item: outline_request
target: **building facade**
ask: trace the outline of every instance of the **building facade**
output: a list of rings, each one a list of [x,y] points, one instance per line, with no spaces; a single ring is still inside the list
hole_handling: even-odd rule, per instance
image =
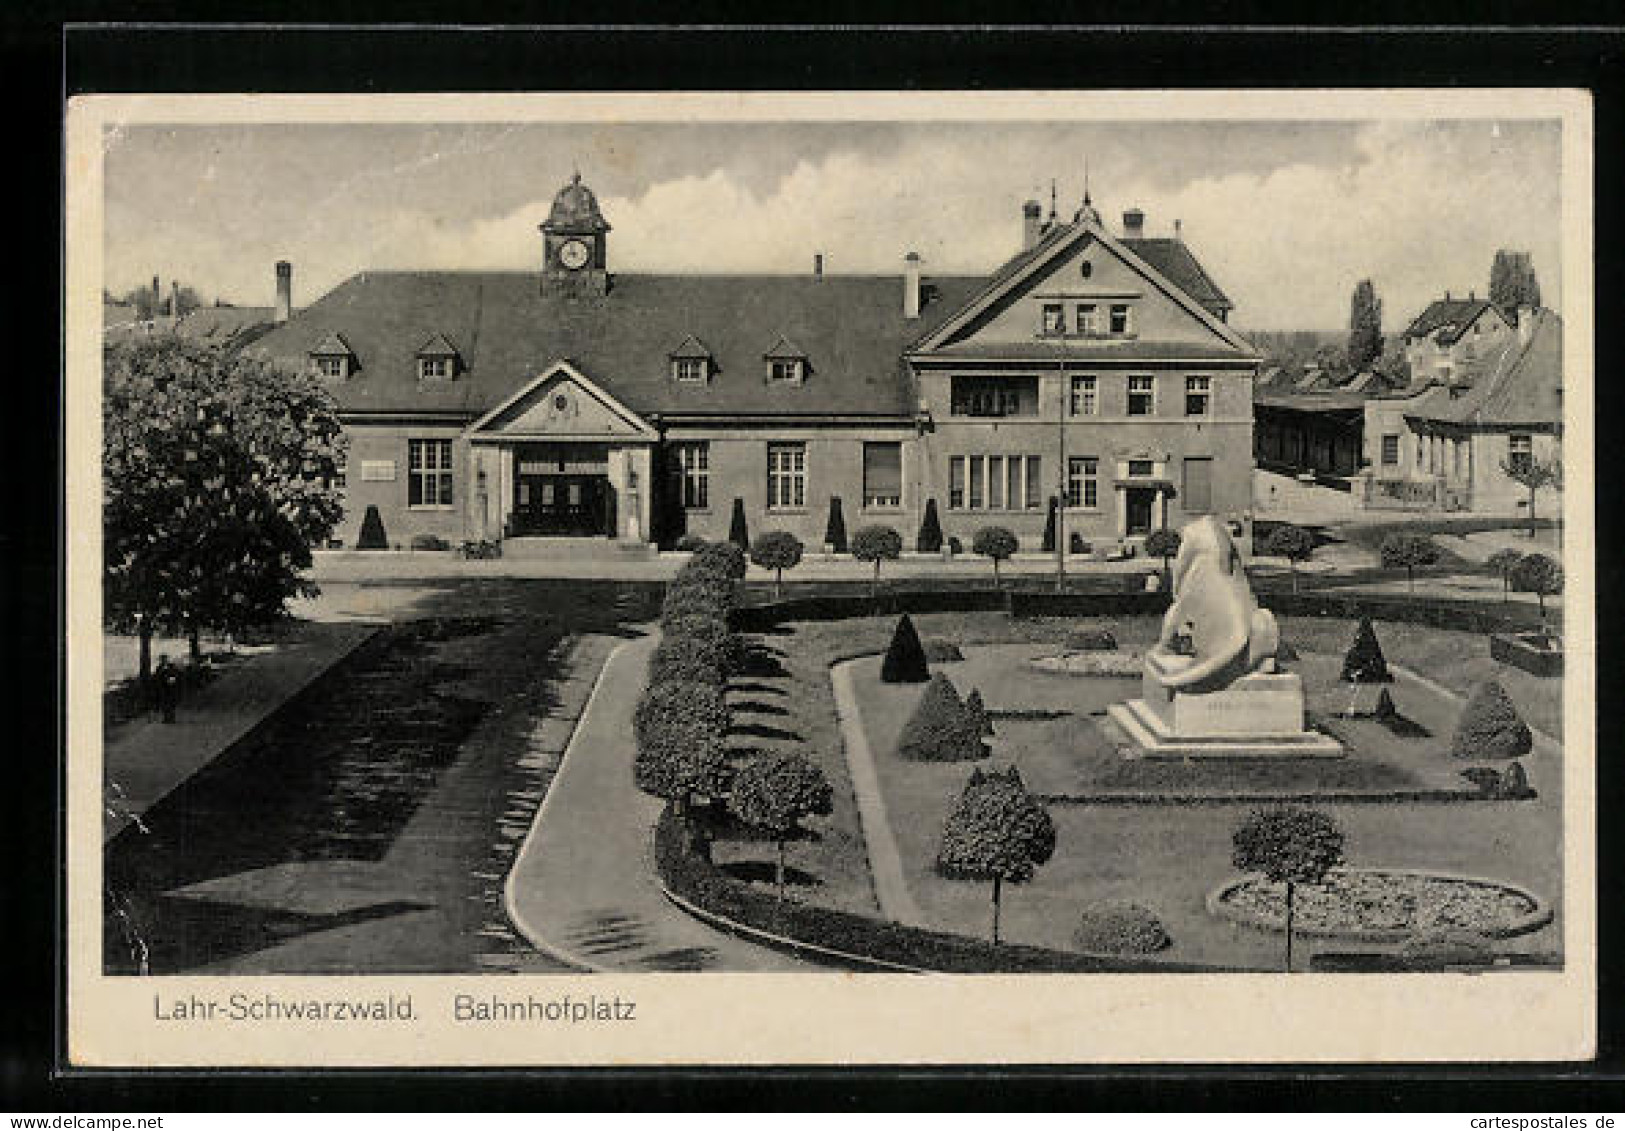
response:
[[[542,552],[561,539],[593,539],[628,549],[673,545],[685,535],[726,538],[735,508],[743,509],[750,533],[783,528],[817,549],[834,507],[849,531],[877,522],[897,528],[911,548],[928,501],[935,500],[945,532],[967,542],[980,526],[1005,525],[1036,551],[1053,498],[1066,500],[1065,528],[1093,543],[1131,541],[1197,514],[1220,514],[1245,533],[1250,523],[1253,351],[1225,322],[1231,305],[1180,239],[1147,239],[1137,212],[1113,235],[1087,201],[1068,224],[1025,205],[1021,251],[990,277],[928,276],[912,254],[896,276],[793,275],[649,275],[612,272],[610,225],[579,176],[559,191],[543,229],[540,272],[362,272],[279,324],[248,348],[259,356],[319,374],[332,390],[351,443],[345,475],[346,514],[337,541],[354,546],[367,510],[376,509],[391,546],[428,534],[445,540],[504,539]]]
[[[1466,299],[1453,298],[1447,291],[1443,298],[1430,303],[1405,330],[1403,337],[1405,357],[1413,384],[1436,382],[1443,384],[1464,383],[1467,374],[1485,358],[1498,354],[1514,336],[1514,325],[1499,307],[1470,293]]]

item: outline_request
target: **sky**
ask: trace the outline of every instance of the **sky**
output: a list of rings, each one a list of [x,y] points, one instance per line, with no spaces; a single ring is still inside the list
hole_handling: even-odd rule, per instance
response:
[[[1236,305],[1232,323],[1256,329],[1333,329],[1347,325],[1353,285],[1370,277],[1384,305],[1384,328],[1395,333],[1434,296],[1485,292],[1497,248],[1531,251],[1546,304],[1560,309],[1560,127],[1555,121],[1419,121],[730,123],[114,126],[106,132],[105,210],[106,287],[119,294],[158,275],[242,306],[271,304],[276,259],[294,263],[295,305],[305,305],[358,271],[373,269],[535,269],[541,260],[540,224],[556,191],[576,169],[597,194],[608,222],[611,271],[802,273],[821,252],[830,273],[896,273],[911,249],[924,256],[926,273],[988,273],[1019,249],[1023,200],[1048,202],[1052,180],[1066,218],[1076,209],[1085,187],[1114,232],[1128,207],[1145,210],[1147,235],[1170,235],[1177,218],[1188,244]]]

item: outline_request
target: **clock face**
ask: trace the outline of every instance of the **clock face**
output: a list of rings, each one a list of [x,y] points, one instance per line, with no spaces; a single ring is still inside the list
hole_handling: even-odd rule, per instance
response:
[[[589,251],[586,244],[580,240],[570,240],[562,245],[559,254],[560,260],[565,267],[572,270],[577,270],[586,265],[589,258]]]

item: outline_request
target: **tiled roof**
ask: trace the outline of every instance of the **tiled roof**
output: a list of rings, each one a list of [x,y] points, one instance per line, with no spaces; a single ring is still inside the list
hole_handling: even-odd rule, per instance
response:
[[[459,350],[442,334],[438,332],[421,345],[416,352],[417,356],[434,358],[439,357],[459,357]]]
[[[1563,352],[1561,318],[1553,311],[1541,310],[1534,313],[1535,323],[1527,341],[1516,337],[1501,354],[1494,367],[1465,391],[1452,398],[1447,389],[1436,389],[1407,412],[1407,416],[1423,420],[1466,425],[1470,427],[1528,425],[1558,426],[1562,421],[1561,393]]]
[[[712,353],[707,346],[694,335],[689,335],[684,340],[669,356],[674,359],[708,359],[712,357]]]
[[[1442,330],[1439,340],[1445,345],[1453,344],[1492,304],[1486,300],[1470,299],[1440,299],[1432,302],[1410,325],[1403,334],[1407,339],[1427,336]]]
[[[613,396],[640,414],[914,415],[916,400],[901,359],[906,349],[986,285],[983,278],[934,277],[918,319],[904,319],[901,276],[834,276],[616,275],[607,297],[578,299],[542,294],[535,272],[424,272],[366,272],[349,279],[250,348],[259,355],[302,367],[314,346],[339,333],[359,362],[357,375],[331,386],[342,412],[451,412],[476,416],[498,404],[555,360],[568,359]],[[464,371],[452,382],[419,382],[415,349],[436,331],[460,344]],[[811,375],[802,383],[768,383],[763,351],[784,337],[806,350]],[[708,383],[678,383],[671,376],[671,350],[691,336],[708,344],[714,362]]]
[[[1202,360],[1256,360],[1255,356],[1223,343],[1187,342],[1156,340],[1057,337],[1023,342],[986,343],[973,340],[935,348],[923,360],[942,358],[971,358],[995,360],[1047,360],[1066,359],[1111,361]]]
[[[334,330],[329,330],[308,347],[307,354],[318,356],[357,356],[343,335]]]

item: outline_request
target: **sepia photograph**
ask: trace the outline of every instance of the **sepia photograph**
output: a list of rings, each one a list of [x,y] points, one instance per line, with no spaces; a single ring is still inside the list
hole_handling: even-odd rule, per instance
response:
[[[1593,1025],[1590,116],[1572,91],[1300,93],[511,97],[75,100],[70,118],[69,374],[71,946],[73,1033],[87,1057],[186,1063],[526,1062],[529,1055],[646,1063],[634,1030],[664,1043],[659,1060],[942,1058],[1075,1060],[1201,1058],[1191,1030],[1248,1024],[1296,1060],[1335,1055],[1576,1055]],[[1367,1046],[1353,1032],[1309,1038],[1317,1017],[1399,1028],[1410,1010],[1459,1034]],[[937,1033],[947,1001],[1012,985],[982,1037]],[[1272,1036],[1274,995],[1311,994],[1315,1004]],[[526,1033],[563,1027],[595,1035],[544,1055]],[[1080,1040],[1077,1021],[1105,1009],[1124,1029]],[[1524,1032],[1486,1032],[1512,1001],[1525,1003]]]

